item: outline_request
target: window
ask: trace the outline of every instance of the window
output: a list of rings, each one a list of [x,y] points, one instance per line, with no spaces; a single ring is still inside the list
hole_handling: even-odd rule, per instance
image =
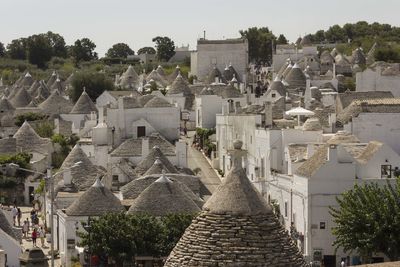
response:
[[[288,203],[289,202],[285,201],[284,206],[284,211],[285,217],[288,217]]]
[[[198,125],[200,125],[200,111],[199,109],[197,114],[198,118]]]
[[[392,170],[391,165],[381,165],[381,178],[391,178],[392,174],[391,176]]]
[[[144,126],[138,126],[137,129],[137,135],[138,139],[140,137],[146,136],[146,127]]]
[[[271,94],[272,98],[275,98],[277,96],[275,95],[277,94],[273,93]]]
[[[326,227],[326,223],[324,222],[320,222],[320,229],[325,229]]]

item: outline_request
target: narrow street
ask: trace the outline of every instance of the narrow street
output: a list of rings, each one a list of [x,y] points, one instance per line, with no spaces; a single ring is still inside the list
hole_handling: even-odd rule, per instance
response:
[[[192,132],[188,132],[188,138],[184,138],[188,145],[188,167],[191,169],[200,168],[201,172],[200,175],[200,179],[204,187],[202,190],[202,195],[211,195],[216,189],[221,182],[220,178],[216,174],[207,160],[206,160],[201,152],[191,146],[194,133],[194,131],[190,131]]]

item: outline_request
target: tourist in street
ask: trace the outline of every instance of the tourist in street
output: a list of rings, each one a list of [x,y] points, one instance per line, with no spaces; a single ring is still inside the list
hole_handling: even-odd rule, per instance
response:
[[[13,225],[16,226],[16,223],[18,214],[18,210],[16,206],[13,206],[13,208],[11,210],[12,215],[13,219]]]
[[[31,236],[33,244],[34,247],[38,246],[36,244],[36,240],[38,236],[38,232],[37,232],[36,228],[34,228]]]
[[[23,227],[22,228],[24,237],[27,238],[27,236],[29,233],[29,223],[28,219],[26,219],[23,224]]]
[[[18,224],[19,228],[21,226],[21,222],[22,212],[20,208],[17,208],[17,213],[18,211],[17,216]]]
[[[38,233],[41,243],[41,244],[42,249],[44,246],[44,242],[45,232],[42,226],[38,229]]]

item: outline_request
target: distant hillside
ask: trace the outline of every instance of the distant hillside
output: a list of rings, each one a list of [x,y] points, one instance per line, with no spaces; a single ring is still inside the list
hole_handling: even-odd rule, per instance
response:
[[[388,24],[382,24],[375,22],[370,24],[364,21],[360,21],[356,23],[347,23],[342,26],[338,25],[334,25],[328,28],[328,30],[320,30],[312,34],[306,35],[313,43],[339,43],[337,49],[341,52],[350,55],[352,50],[358,47],[362,47],[365,52],[368,52],[375,43],[377,43],[375,51],[375,56],[376,60],[379,60],[393,62],[400,62],[400,27],[393,26]]]

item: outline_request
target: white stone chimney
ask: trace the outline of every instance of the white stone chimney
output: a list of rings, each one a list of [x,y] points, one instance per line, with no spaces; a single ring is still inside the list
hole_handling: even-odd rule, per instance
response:
[[[336,162],[338,161],[337,150],[337,145],[331,144],[330,146],[329,144],[328,153],[328,161],[332,162]]]
[[[267,101],[265,103],[264,101],[265,111],[265,126],[272,126],[273,121],[272,104],[271,102]]]
[[[65,185],[69,185],[73,182],[72,181],[71,169],[67,170],[63,173],[64,186]]]
[[[143,137],[142,140],[142,159],[148,155],[150,150],[149,145],[149,139],[147,137]]]

